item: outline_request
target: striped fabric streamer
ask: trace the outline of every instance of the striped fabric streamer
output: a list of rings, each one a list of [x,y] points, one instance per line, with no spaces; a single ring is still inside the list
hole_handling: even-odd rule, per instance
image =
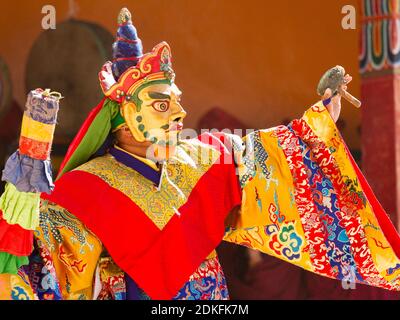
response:
[[[26,109],[23,118],[20,139],[20,153],[32,157],[33,159],[44,160],[48,159],[53,138],[59,105],[60,94],[52,92],[48,89],[44,91],[41,89],[36,89],[29,93],[26,105]]]
[[[2,180],[7,182],[5,191],[0,198],[0,273],[17,273],[19,267],[28,263],[28,257],[33,247],[33,232],[39,224],[39,214],[40,196],[42,192],[50,193],[54,188],[50,158],[50,153],[59,107],[60,94],[49,90],[35,89],[28,94],[25,111],[23,117],[19,145],[19,149],[8,158],[2,176]]]
[[[7,161],[3,171],[2,180],[13,184],[19,192],[43,192],[50,193],[54,187],[52,177],[52,170],[49,158],[59,107],[60,94],[55,92],[51,92],[50,89],[37,89],[31,91],[28,95],[26,107],[23,117],[19,145],[19,150],[14,153]]]

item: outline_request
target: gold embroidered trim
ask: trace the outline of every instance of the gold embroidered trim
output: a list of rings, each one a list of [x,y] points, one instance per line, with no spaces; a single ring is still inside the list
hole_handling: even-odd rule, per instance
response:
[[[137,205],[138,205],[161,231],[169,221],[176,214],[180,215],[179,208],[186,203],[188,197],[199,180],[219,158],[220,152],[209,146],[202,143],[196,139],[192,140],[186,140],[179,145],[175,156],[167,161],[163,169],[160,187],[158,188],[149,180],[136,171],[120,163],[109,154],[96,158],[77,168],[76,170],[84,171],[95,175],[99,177],[112,187],[120,191],[126,195]]]

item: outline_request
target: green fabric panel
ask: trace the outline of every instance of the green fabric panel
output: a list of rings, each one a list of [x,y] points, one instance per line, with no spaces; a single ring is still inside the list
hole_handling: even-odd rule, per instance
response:
[[[125,120],[122,115],[119,109],[115,117],[112,119],[111,124],[112,129],[118,128],[121,125],[125,123]]]
[[[39,215],[40,197],[40,193],[32,193],[22,192],[18,191],[14,185],[10,183],[7,183],[3,194],[0,198],[0,208],[3,212],[3,218],[10,224],[18,224],[23,228],[27,230],[35,230],[39,223]]]
[[[119,110],[119,105],[117,102],[107,99],[104,103],[102,108],[93,121],[79,145],[63,169],[59,174],[57,178],[58,179],[65,173],[74,169],[88,161],[91,156],[102,146],[109,134],[111,129],[111,121],[117,114]]]
[[[0,252],[0,274],[17,274],[18,272],[18,268],[24,265],[28,265],[29,264],[29,260],[27,256],[17,256],[4,252]]]

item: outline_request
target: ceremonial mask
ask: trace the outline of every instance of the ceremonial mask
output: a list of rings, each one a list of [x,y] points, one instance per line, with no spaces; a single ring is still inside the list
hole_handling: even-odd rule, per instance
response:
[[[182,122],[186,114],[180,103],[182,93],[174,82],[175,76],[171,61],[171,49],[167,43],[163,42],[154,47],[152,51],[142,56],[142,45],[132,24],[129,11],[123,9],[120,14],[119,19],[120,26],[117,35],[117,40],[113,46],[113,58],[112,71],[116,82],[108,88],[100,80],[105,96],[119,103],[120,107],[119,112],[112,122],[114,131],[126,125],[138,143],[147,141],[159,147],[167,147],[175,146],[179,140],[179,134],[182,129]]]

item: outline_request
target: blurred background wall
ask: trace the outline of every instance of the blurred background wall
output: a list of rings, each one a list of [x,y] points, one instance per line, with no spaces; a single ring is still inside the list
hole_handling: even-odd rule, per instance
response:
[[[147,51],[162,40],[169,42],[173,50],[174,68],[177,74],[177,83],[184,92],[183,103],[188,112],[186,126],[195,127],[200,118],[213,107],[218,107],[243,121],[249,128],[264,128],[278,125],[284,120],[300,116],[306,107],[317,100],[316,86],[320,77],[325,70],[337,64],[342,64],[355,77],[351,88],[353,93],[359,97],[360,84],[358,72],[358,30],[343,30],[341,26],[341,8],[347,4],[357,5],[356,0],[339,0],[331,1],[309,0],[296,1],[232,0],[228,1],[214,0],[197,1],[171,0],[122,1],[118,0],[77,0],[73,2],[65,0],[19,0],[15,1],[2,1],[0,25],[0,54],[10,69],[14,98],[23,107],[28,89],[25,84],[28,57],[35,42],[43,31],[41,24],[42,17],[41,8],[47,4],[55,5],[58,23],[73,18],[97,24],[114,35],[116,31],[116,17],[121,7],[126,6],[132,10],[134,23]],[[359,133],[360,113],[346,104],[343,111],[343,119],[346,123],[343,133],[351,148],[358,149],[360,144]],[[85,81],[97,84],[97,74],[81,74]],[[79,105],[81,112],[86,112],[93,106]],[[67,58],[59,61],[59,65],[71,63]],[[75,3],[75,9],[71,12],[71,3]],[[67,99],[69,92],[62,92]],[[74,42],[73,38],[62,40]]]

